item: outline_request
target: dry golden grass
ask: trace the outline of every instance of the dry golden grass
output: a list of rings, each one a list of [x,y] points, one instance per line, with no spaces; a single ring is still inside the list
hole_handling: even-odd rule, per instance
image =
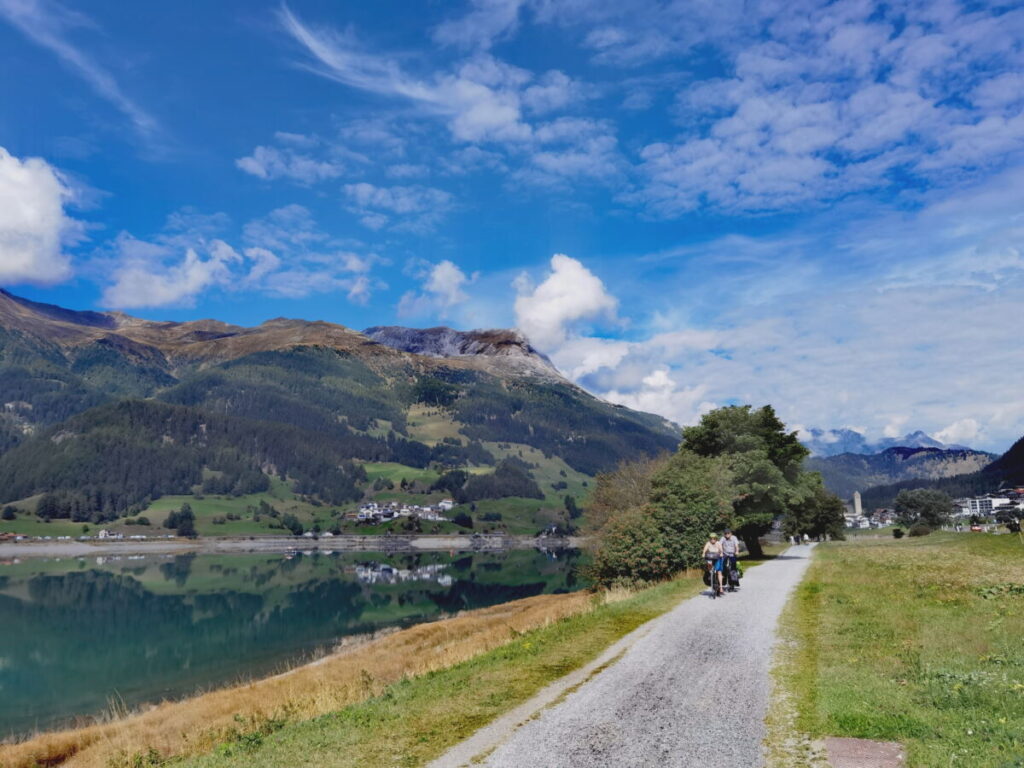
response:
[[[272,720],[302,720],[326,713],[379,694],[391,683],[453,665],[506,643],[520,634],[587,611],[604,600],[584,591],[570,594],[544,595],[470,612],[446,620],[418,625],[337,653],[326,658],[275,677],[202,695],[188,700],[161,704],[144,712],[107,723],[79,729],[42,734],[20,744],[0,746],[0,764],[7,768],[28,768],[59,765],[86,768],[102,768],[153,749],[164,757],[206,752],[233,730],[252,728]]]

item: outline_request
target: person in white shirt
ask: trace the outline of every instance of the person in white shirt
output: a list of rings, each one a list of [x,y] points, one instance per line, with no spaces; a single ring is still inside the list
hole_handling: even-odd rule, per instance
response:
[[[737,557],[739,553],[740,545],[739,540],[735,537],[730,529],[725,529],[721,543],[723,562],[722,569],[728,579],[728,574],[737,568]]]

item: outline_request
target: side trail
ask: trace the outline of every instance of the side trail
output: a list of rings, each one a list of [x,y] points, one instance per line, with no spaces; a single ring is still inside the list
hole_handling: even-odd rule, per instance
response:
[[[590,665],[548,686],[532,699],[481,730],[431,764],[430,768],[456,768],[469,765],[496,768],[639,768],[643,767],[682,768],[724,765],[734,768],[755,768],[763,764],[762,744],[770,687],[769,673],[778,618],[789,596],[805,572],[813,545],[793,546],[777,558],[749,570],[739,591],[713,601],[707,590],[623,638]]]

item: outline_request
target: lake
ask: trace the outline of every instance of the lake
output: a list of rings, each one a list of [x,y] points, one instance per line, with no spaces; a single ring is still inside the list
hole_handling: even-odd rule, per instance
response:
[[[553,553],[524,550],[475,554],[428,553],[392,555],[366,553],[126,555],[81,559],[0,561],[0,738],[87,721],[91,718],[270,674],[329,652],[343,637],[436,619],[444,615],[544,593],[572,591],[582,586],[579,552],[571,550]]]

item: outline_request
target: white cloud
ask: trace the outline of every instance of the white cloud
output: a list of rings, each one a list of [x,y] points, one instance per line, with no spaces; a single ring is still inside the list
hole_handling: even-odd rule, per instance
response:
[[[398,313],[400,317],[433,316],[446,318],[454,307],[466,301],[469,297],[463,288],[473,282],[476,276],[467,276],[459,267],[449,260],[443,260],[436,264],[421,265],[418,272],[423,284],[420,291],[408,291],[402,297],[398,306]]]
[[[724,238],[680,251],[640,258],[630,262],[628,279],[615,280],[624,306],[632,307],[649,331],[630,340],[566,333],[556,319],[539,345],[568,376],[605,398],[691,424],[708,407],[735,402],[774,405],[786,422],[826,428],[852,424],[872,439],[921,429],[944,440],[1000,451],[1024,432],[1024,406],[1019,399],[1018,335],[1024,317],[1019,298],[1024,292],[1024,169],[1018,169],[977,188],[932,203],[913,215],[871,212],[837,232],[832,218],[805,227],[801,237]],[[665,272],[666,260],[687,259],[687,270]]]
[[[614,321],[618,302],[605,288],[603,282],[579,261],[563,254],[555,254],[550,261],[551,273],[535,288],[523,280],[518,281],[514,308],[518,328],[538,347],[545,350],[553,350],[565,344],[580,322],[599,320]]]
[[[266,180],[286,178],[306,184],[312,184],[320,181],[340,177],[345,171],[345,167],[339,163],[318,160],[290,149],[282,149],[266,146],[257,146],[250,155],[236,160],[236,166],[247,173]]]
[[[273,296],[300,298],[316,293],[343,292],[354,303],[365,304],[373,290],[384,285],[370,274],[374,265],[385,261],[373,253],[358,253],[319,230],[308,208],[290,204],[244,224],[242,239],[246,246],[239,251],[220,237],[230,224],[224,214],[204,215],[188,210],[171,214],[163,232],[145,242],[123,232],[116,240],[108,256],[99,258],[94,270],[109,277],[102,299],[104,305],[119,308],[171,306],[191,306],[200,295],[212,291],[252,291]]]
[[[18,159],[0,146],[0,283],[12,284],[26,282],[48,284],[60,282],[72,275],[71,257],[63,251],[62,245],[81,236],[81,224],[66,216],[64,208],[73,198],[73,192],[54,168],[39,158]]]
[[[448,120],[452,136],[461,141],[521,141],[530,137],[530,127],[521,120],[520,90],[530,76],[525,71],[499,61],[486,54],[480,54],[463,63],[455,73],[438,73],[427,79],[419,79],[404,72],[396,60],[359,50],[352,33],[341,34],[328,30],[315,30],[302,23],[285,6],[280,15],[283,26],[303,46],[316,62],[309,67],[320,75],[352,87],[382,95],[407,99]]]
[[[173,305],[191,305],[197,295],[213,286],[230,284],[232,278],[231,265],[243,261],[237,252],[221,240],[211,241],[204,257],[193,248],[187,248],[182,256],[177,257],[171,248],[138,241],[124,234],[116,243],[118,263],[111,276],[112,282],[103,292],[101,303],[105,306],[119,308],[159,307]]]
[[[429,168],[422,164],[417,164],[402,163],[389,166],[386,170],[386,175],[392,178],[416,178],[425,176],[429,174]]]
[[[356,172],[371,161],[366,155],[351,149],[343,143],[336,140],[327,141],[318,136],[279,131],[273,134],[278,146],[256,146],[250,155],[236,159],[235,164],[240,170],[265,180],[287,179],[308,186],[323,181],[338,178],[344,174]],[[356,140],[361,140],[357,132],[351,136]]]
[[[68,40],[68,33],[75,28],[95,28],[95,23],[77,11],[71,11],[51,0],[0,0],[0,14],[23,33],[41,46],[50,50],[68,67],[91,86],[97,93],[128,117],[138,132],[149,138],[160,131],[157,121],[124,93],[114,76]]]
[[[679,95],[679,121],[683,130],[679,140],[650,142],[641,152],[642,187],[622,198],[668,218],[706,206],[732,212],[777,211],[835,200],[855,193],[905,187],[907,179],[938,185],[1007,164],[1008,159],[1024,154],[1024,99],[1019,98],[1020,38],[1002,30],[1024,31],[1024,11],[969,12],[951,4],[942,15],[926,4],[887,9],[853,0],[823,4],[811,0],[780,11],[764,5],[749,12],[769,24],[770,39],[758,41],[743,34],[705,42],[718,43],[733,72],[727,79],[698,82]],[[973,109],[962,101],[966,93],[973,102]]]
[[[692,424],[699,420],[700,416],[715,408],[715,404],[707,399],[708,386],[703,384],[691,387],[682,387],[661,367],[642,378],[640,386],[628,392],[622,392],[611,390],[601,393],[603,397],[611,402],[623,405],[633,409],[661,415],[679,424]]]
[[[970,418],[965,418],[956,421],[935,433],[934,437],[943,443],[973,445],[981,435],[981,428],[977,420]]]
[[[448,212],[452,204],[451,195],[443,190],[419,185],[382,187],[364,182],[344,185],[343,191],[352,204],[350,210],[360,216],[363,224],[372,229],[379,229],[388,224],[392,216],[399,217],[398,228],[420,233],[428,231]]]
[[[518,26],[520,9],[524,0],[472,0],[472,10],[463,17],[445,22],[436,27],[433,32],[433,37],[436,42],[468,49],[477,48],[486,49],[491,47],[497,39],[512,35]]]
[[[522,100],[527,109],[539,115],[561,109],[582,97],[581,85],[560,70],[551,70],[542,75],[535,84],[529,86],[523,91]]]

